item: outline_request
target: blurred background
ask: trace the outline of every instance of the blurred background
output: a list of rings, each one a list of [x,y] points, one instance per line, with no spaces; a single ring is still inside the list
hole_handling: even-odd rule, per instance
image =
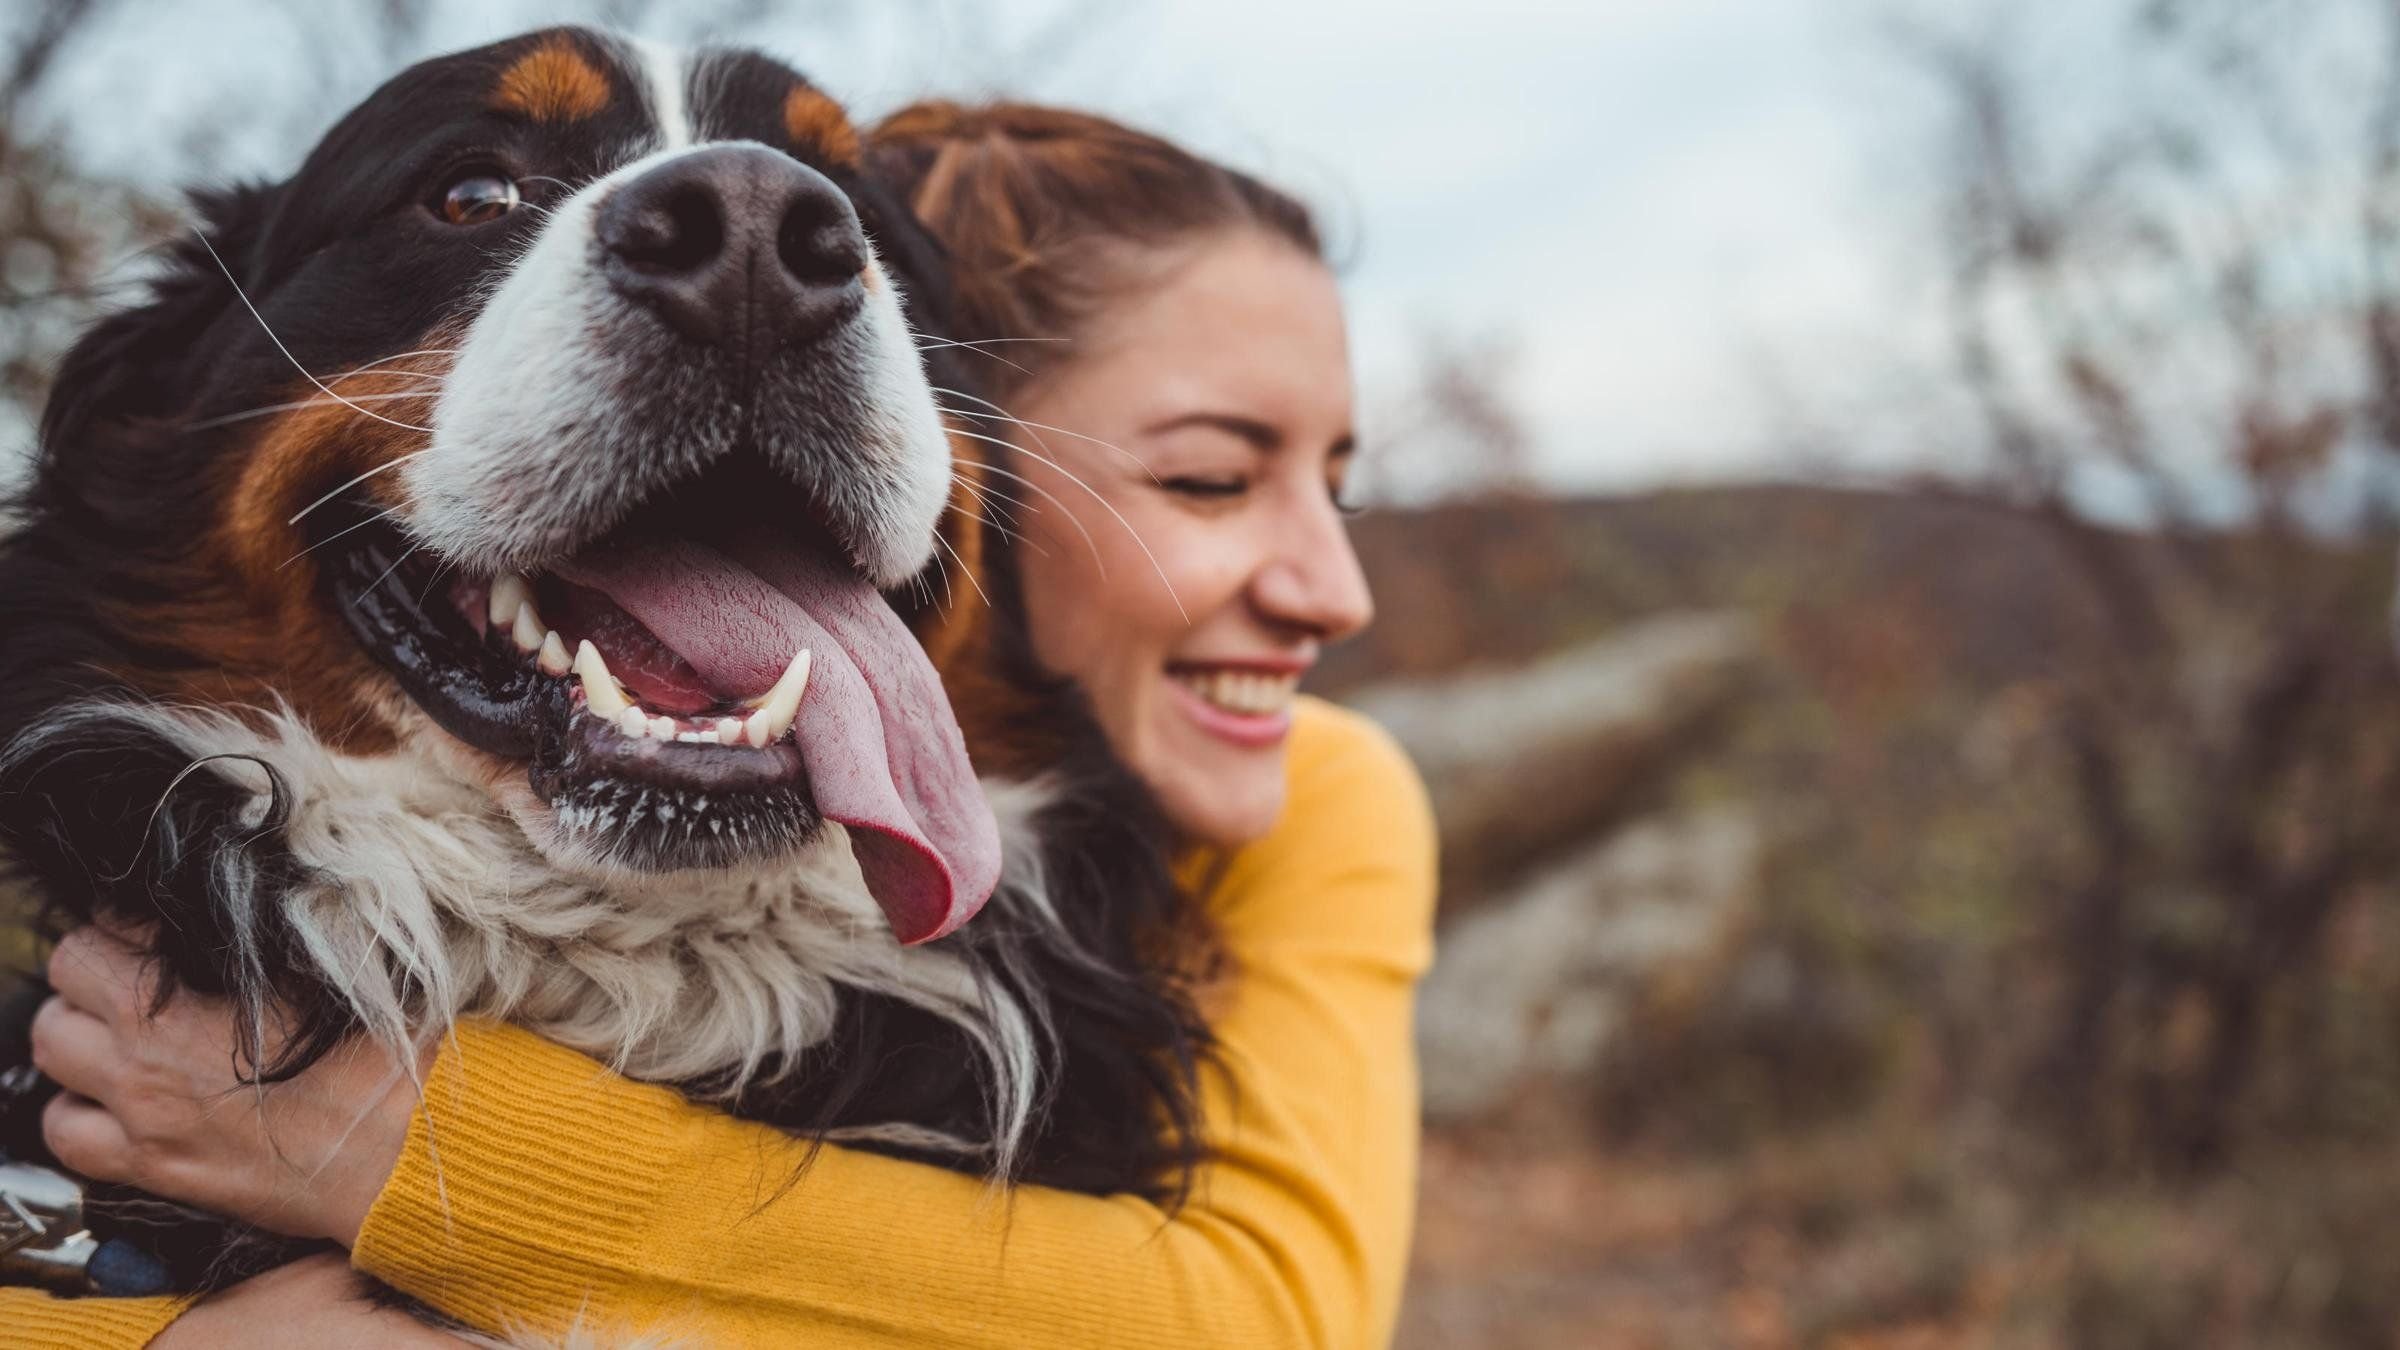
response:
[[[1374,510],[1356,525],[1384,619],[1327,666],[1320,687],[1385,719],[1422,762],[1444,824],[1443,948],[1421,1011],[1429,1153],[1403,1346],[2393,1346],[2400,1313],[2400,697],[2391,616],[2400,483],[2400,4],[2392,0],[1487,0],[1482,5],[722,0],[561,5],[43,0],[0,18],[0,457],[22,451],[52,363],[79,325],[141,278],[141,249],[179,226],[178,184],[282,172],[336,112],[407,60],[562,18],[770,47],[868,115],[922,93],[1000,92],[1079,103],[1136,121],[1297,188],[1325,209],[1347,266]]]

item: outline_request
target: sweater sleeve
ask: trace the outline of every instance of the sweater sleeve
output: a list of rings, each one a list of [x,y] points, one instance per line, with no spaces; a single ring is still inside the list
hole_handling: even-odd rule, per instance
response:
[[[32,1288],[0,1288],[0,1344],[15,1350],[140,1350],[170,1324],[187,1303],[184,1299],[168,1297],[142,1298],[60,1298]]]
[[[1213,1150],[1186,1205],[1171,1215],[1142,1200],[1026,1187],[1007,1192],[939,1168],[828,1146],[801,1172],[805,1147],[770,1129],[701,1109],[514,1028],[470,1026],[440,1055],[400,1163],[367,1218],[353,1263],[464,1321],[491,1331],[647,1333],[712,1345],[943,1346],[1063,1345],[1366,1346],[1387,1342],[1395,1319],[1412,1223],[1417,1143],[1412,988],[1430,958],[1434,863],[1431,819],[1415,772],[1381,731],[1353,715],[1311,702],[1294,729],[1285,825],[1229,860],[1208,902],[1236,972],[1218,1005],[1219,1065],[1204,1082],[1202,1107]]]

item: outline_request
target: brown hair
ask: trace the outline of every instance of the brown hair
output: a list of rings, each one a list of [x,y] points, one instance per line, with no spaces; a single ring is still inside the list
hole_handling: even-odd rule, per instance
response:
[[[950,255],[952,290],[948,328],[960,341],[1074,336],[1106,305],[1142,287],[1153,275],[1142,264],[1193,236],[1230,227],[1259,228],[1320,260],[1325,252],[1312,214],[1300,201],[1246,174],[1192,154],[1165,140],[1094,114],[1028,103],[999,101],[975,105],[931,99],[895,111],[871,132],[869,153],[876,174],[901,194]],[[985,384],[1002,400],[1021,392],[1071,351],[1066,343],[1028,342],[1005,350],[1009,364],[985,370]]]

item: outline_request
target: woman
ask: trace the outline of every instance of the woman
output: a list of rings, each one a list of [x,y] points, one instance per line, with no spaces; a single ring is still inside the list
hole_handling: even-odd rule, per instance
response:
[[[76,1094],[45,1120],[52,1145],[71,1166],[348,1247],[352,1264],[479,1328],[654,1330],[703,1344],[1364,1345],[1390,1337],[1414,1204],[1415,1110],[1411,991],[1430,954],[1431,830],[1419,785],[1390,742],[1358,719],[1291,694],[1321,646],[1364,625],[1371,605],[1337,512],[1352,449],[1350,380],[1339,299],[1306,211],[1270,188],[1111,122],[1050,108],[929,103],[902,110],[876,131],[875,154],[954,254],[960,336],[994,358],[993,402],[958,405],[1014,447],[985,489],[1020,545],[1031,636],[1043,662],[1084,685],[1117,751],[1148,781],[1191,846],[1183,875],[1201,892],[1231,973],[1209,996],[1221,1054],[1203,1089],[1204,1126],[1213,1150],[1182,1209],[1027,1187],[998,1204],[974,1177],[829,1147],[787,1188],[806,1145],[633,1083],[513,1028],[467,1025],[430,1062],[422,1105],[365,1052],[337,1058],[263,1094],[266,1117],[225,1108],[224,1010],[184,997],[138,1034],[138,974],[116,944],[90,931],[70,938],[38,1030],[44,1065]],[[0,1301],[9,1343],[122,1344],[260,1344],[270,1330],[307,1345],[425,1336],[347,1298],[349,1271],[329,1257],[268,1276],[185,1311],[161,1301],[58,1303],[12,1292]]]

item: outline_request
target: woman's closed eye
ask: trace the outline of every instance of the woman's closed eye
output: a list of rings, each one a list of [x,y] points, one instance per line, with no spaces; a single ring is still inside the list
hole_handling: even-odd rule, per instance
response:
[[[1171,493],[1198,501],[1225,502],[1240,498],[1251,489],[1252,479],[1246,474],[1187,474],[1162,477],[1158,486]]]

